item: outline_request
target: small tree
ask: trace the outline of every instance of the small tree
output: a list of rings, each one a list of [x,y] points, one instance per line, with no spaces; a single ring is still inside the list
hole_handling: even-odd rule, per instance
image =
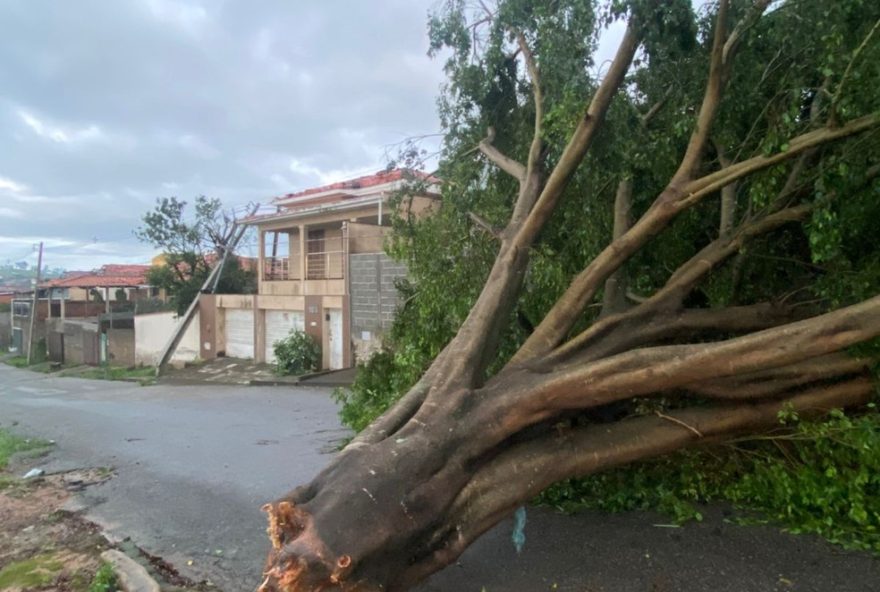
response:
[[[235,221],[232,215],[223,211],[219,199],[200,196],[195,199],[194,215],[188,220],[185,214],[187,203],[174,197],[156,199],[156,206],[142,217],[143,225],[135,231],[135,235],[141,240],[161,249],[164,255],[164,264],[153,266],[147,274],[147,280],[150,284],[167,290],[178,312],[182,314],[197,296],[211,269],[209,254],[216,260],[223,256],[231,228]],[[256,281],[254,272],[241,268],[235,256],[227,260],[217,290],[226,293],[254,293]]]
[[[320,364],[321,356],[321,347],[312,337],[303,331],[297,330],[292,330],[287,337],[274,343],[273,348],[276,360],[275,365],[275,372],[280,375],[299,375],[317,370]]]

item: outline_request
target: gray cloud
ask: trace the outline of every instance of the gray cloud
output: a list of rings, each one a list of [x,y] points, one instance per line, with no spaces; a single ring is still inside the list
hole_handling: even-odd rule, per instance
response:
[[[427,59],[426,14],[433,0],[405,0],[297,2],[278,0],[255,2],[176,0],[87,0],[57,3],[8,0],[0,4],[0,22],[5,23],[0,54],[0,260],[22,256],[36,240],[46,240],[48,265],[87,268],[114,261],[145,261],[152,251],[132,238],[131,231],[157,196],[175,195],[188,200],[199,194],[217,196],[231,207],[382,167],[384,147],[410,136],[437,130],[434,102],[442,77],[439,63]]]

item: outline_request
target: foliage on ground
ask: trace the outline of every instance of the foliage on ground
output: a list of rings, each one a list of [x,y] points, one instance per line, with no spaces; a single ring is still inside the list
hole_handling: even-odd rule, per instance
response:
[[[276,360],[274,366],[275,372],[279,375],[299,375],[315,371],[320,367],[321,357],[321,348],[315,339],[304,331],[292,330],[286,338],[276,341],[273,345],[273,349]]]
[[[555,485],[540,496],[537,502],[568,512],[589,508],[615,512],[640,509],[658,510],[680,521],[703,519],[697,504],[715,501],[730,502],[742,509],[757,511],[756,520],[775,522],[796,533],[814,533],[842,546],[880,553],[880,414],[873,405],[864,415],[848,415],[836,410],[825,420],[803,422],[793,415],[782,416],[786,429],[760,439],[734,443],[721,447],[681,451],[670,456]]]
[[[25,438],[18,436],[3,428],[0,428],[0,470],[5,469],[12,455],[19,453],[32,453],[45,450],[52,445],[44,440],[33,438]]]
[[[119,583],[113,567],[110,563],[104,562],[98,569],[88,589],[88,592],[116,592],[119,588]]]

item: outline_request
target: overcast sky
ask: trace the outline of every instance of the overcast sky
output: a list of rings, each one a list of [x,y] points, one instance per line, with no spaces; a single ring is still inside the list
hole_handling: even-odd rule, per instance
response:
[[[90,269],[109,262],[147,262],[154,249],[137,241],[131,233],[158,196],[176,196],[190,201],[199,194],[217,197],[231,207],[375,171],[384,166],[386,150],[406,137],[438,132],[435,99],[442,81],[441,62],[427,58],[426,16],[436,0],[309,1],[277,0],[79,0],[75,2],[3,0],[0,5],[3,34],[0,38],[0,262],[37,259],[32,245],[45,240],[45,265],[70,269]]]
[[[199,194],[218,197],[231,206],[374,171],[384,166],[385,148],[409,136],[439,131],[434,102],[442,79],[440,64],[427,58],[426,18],[433,0],[316,1],[264,0],[257,2],[206,0],[83,0],[64,2],[2,0],[0,4],[0,145],[0,261],[30,258],[33,243],[46,240],[45,263],[52,267],[92,268],[108,262],[145,262],[153,251],[130,234],[158,195],[190,199]]]

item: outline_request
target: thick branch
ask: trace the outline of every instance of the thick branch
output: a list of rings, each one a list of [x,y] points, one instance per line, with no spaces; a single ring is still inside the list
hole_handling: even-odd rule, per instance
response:
[[[772,0],[756,0],[748,15],[739,22],[731,33],[724,45],[722,53],[722,62],[729,67],[745,31],[754,24],[761,16],[772,2]]]
[[[539,168],[543,146],[542,134],[544,103],[541,81],[538,65],[523,33],[518,31],[516,34],[517,42],[525,61],[532,86],[535,106],[534,131],[528,158],[527,169],[529,173]]]
[[[483,155],[502,170],[514,177],[521,182],[525,179],[526,169],[522,164],[506,156],[491,143],[494,138],[494,132],[490,130],[489,136],[478,144],[478,148]]]
[[[557,200],[589,147],[613,97],[622,81],[639,43],[639,37],[635,24],[630,23],[609,73],[596,92],[585,115],[546,183],[538,171],[530,171],[520,184],[520,191],[510,223],[504,233],[498,254],[480,295],[456,336],[442,352],[443,362],[431,365],[443,374],[444,385],[471,388],[482,383],[486,366],[494,358],[502,324],[507,319],[519,293],[525,273],[529,250],[541,228],[551,214]],[[491,143],[481,144],[481,150],[489,148]]]
[[[547,376],[534,375],[534,390],[515,412],[533,423],[536,416],[545,417],[564,409],[589,408],[630,397],[650,394],[681,387],[701,381],[780,367],[835,352],[880,335],[880,295],[864,302],[815,317],[717,343],[665,346],[635,350]]]
[[[629,228],[631,224],[631,218],[633,183],[631,178],[627,177],[619,182],[615,196],[614,209],[613,233],[612,240],[619,239]],[[613,313],[623,311],[627,306],[626,295],[627,287],[626,276],[623,269],[618,269],[605,282],[602,312],[603,317]]]
[[[594,425],[559,433],[555,432],[545,437],[510,447],[477,473],[457,498],[451,510],[451,523],[460,525],[435,552],[444,564],[451,562],[475,539],[518,507],[553,483],[567,478],[592,474],[629,463],[659,456],[692,445],[726,440],[739,434],[771,429],[778,424],[778,414],[787,404],[804,416],[817,415],[836,408],[844,408],[864,404],[871,396],[873,385],[867,378],[858,378],[841,384],[809,390],[787,400],[731,407],[712,407],[669,412],[667,417],[644,417],[609,425]],[[426,575],[415,566],[411,575],[414,582]]]
[[[660,195],[652,206],[626,234],[613,242],[588,265],[571,283],[566,291],[513,358],[513,363],[523,363],[528,359],[542,356],[554,349],[564,338],[607,277],[665,227],[678,213],[694,205],[706,196],[742,178],[794,157],[809,149],[880,126],[880,114],[871,114],[834,129],[824,128],[806,133],[791,140],[787,151],[768,156],[758,156],[736,164],[691,182],[683,189],[671,185]]]
[[[641,40],[641,34],[636,23],[630,22],[624,34],[610,69],[594,95],[586,112],[574,132],[542,190],[533,209],[517,235],[516,241],[517,245],[531,245],[537,235],[552,213],[558,200],[589,148],[604,118],[611,101],[624,79]]]
[[[794,388],[823,380],[835,379],[857,373],[864,373],[874,360],[854,357],[844,353],[836,353],[777,368],[735,376],[727,379],[711,380],[685,386],[686,389],[702,396],[718,399],[755,399],[777,397]]]
[[[474,212],[468,212],[468,216],[474,223],[485,231],[491,236],[496,239],[500,239],[500,231],[489,223],[486,219],[479,215]]]
[[[790,140],[787,150],[767,156],[762,155],[751,158],[702,177],[691,182],[685,188],[685,198],[678,198],[678,207],[683,209],[699,201],[707,195],[719,190],[729,184],[771,166],[779,164],[813,148],[869,130],[880,125],[880,113],[873,113],[848,122],[842,126],[833,128],[825,127],[805,133]]]
[[[417,383],[399,400],[388,410],[375,420],[347,445],[346,449],[352,449],[381,441],[390,436],[414,416],[424,401],[430,389],[430,377],[426,375]]]
[[[721,190],[721,202],[719,228],[719,237],[726,237],[733,229],[735,221],[737,184],[732,182]],[[724,169],[733,163],[727,156],[722,144],[716,141],[715,145],[718,156],[719,162]]]
[[[606,325],[606,333],[592,333],[592,341],[581,348],[573,357],[580,364],[601,359],[629,350],[675,339],[679,340],[712,337],[717,338],[726,334],[739,334],[768,329],[799,319],[798,310],[768,302],[745,306],[737,306],[719,309],[689,309],[667,314],[659,314],[646,310],[630,315],[624,314]],[[565,359],[565,351],[548,359],[548,364]]]
[[[860,44],[853,53],[834,95],[831,102],[829,120],[829,126],[836,126],[838,123],[838,114],[839,104],[842,97],[845,86],[850,76],[852,68],[858,58],[880,26],[880,20],[878,20]]]
[[[697,282],[715,267],[740,250],[747,241],[753,238],[770,232],[788,223],[801,221],[809,215],[815,207],[810,204],[788,208],[754,221],[744,222],[735,233],[715,240],[678,268],[668,280],[664,287],[647,301],[652,304],[662,304],[669,305],[676,304],[693,289]]]
[[[721,0],[719,3],[712,48],[710,58],[710,68],[703,99],[691,137],[678,169],[673,178],[677,180],[689,180],[700,163],[703,151],[706,145],[711,127],[719,107],[728,76],[729,68],[725,65],[724,54],[725,42],[727,38],[727,17],[729,6],[728,0]]]

